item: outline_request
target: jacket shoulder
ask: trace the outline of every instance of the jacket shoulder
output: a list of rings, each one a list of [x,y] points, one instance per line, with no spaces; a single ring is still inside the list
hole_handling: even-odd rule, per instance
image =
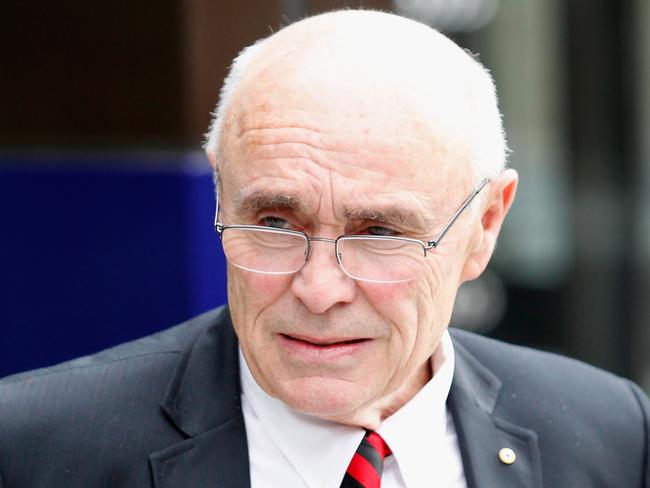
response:
[[[639,402],[638,395],[642,397],[642,408],[646,409],[646,404],[643,400],[645,396],[631,381],[578,360],[553,353],[510,344],[468,332],[454,329],[451,333],[455,347],[461,355],[469,353],[472,357],[496,376],[503,383],[503,391],[500,399],[501,403],[508,403],[507,395],[512,401],[519,396],[533,395],[530,401],[542,406],[554,398],[563,399],[587,407],[609,409],[612,404],[620,403],[638,410]],[[558,405],[566,410],[569,403]]]
[[[580,383],[586,386],[599,386],[600,391],[608,386],[618,388],[627,383],[625,379],[581,361],[558,354],[511,344],[458,329],[450,329],[454,345],[470,353],[478,362],[486,367],[504,382],[504,387],[526,386],[556,390],[567,389],[572,392]]]
[[[450,330],[457,358],[463,366],[479,372],[478,376],[499,385],[499,393],[494,402],[494,416],[513,424],[532,430],[536,433],[544,462],[544,480],[552,486],[559,486],[571,479],[582,479],[590,473],[600,473],[595,479],[609,479],[621,473],[640,473],[647,486],[650,479],[650,403],[646,394],[631,381],[582,362],[555,354],[509,344],[464,331]],[[589,486],[614,486],[606,483]],[[587,486],[583,483],[570,486]]]
[[[77,358],[51,366],[15,374],[0,379],[0,388],[5,388],[14,383],[19,384],[25,382],[32,384],[43,377],[42,381],[56,381],[59,375],[65,380],[65,373],[71,373],[76,370],[85,370],[92,374],[93,368],[105,366],[115,363],[114,367],[119,368],[122,363],[127,363],[146,356],[165,355],[174,355],[193,342],[197,336],[212,324],[219,320],[226,307],[219,307],[175,326],[161,331],[154,334],[121,344],[90,355]]]
[[[46,368],[13,375],[0,381],[0,473],[7,486],[63,486],[68,478],[75,487],[74,480],[88,480],[88,487],[100,479],[118,487],[117,479],[140,486],[148,476],[148,456],[154,451],[178,441],[184,437],[169,421],[160,404],[164,397],[180,358],[192,347],[206,330],[220,325],[224,307],[197,317],[170,329],[87,356]],[[50,466],[51,472],[46,469],[33,470],[34,466]]]

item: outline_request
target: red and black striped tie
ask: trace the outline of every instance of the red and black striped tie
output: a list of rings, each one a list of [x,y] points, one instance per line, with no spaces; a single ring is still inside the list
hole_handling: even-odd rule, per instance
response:
[[[382,475],[384,458],[392,453],[383,439],[375,432],[367,431],[362,441],[354,455],[348,467],[340,488],[380,488]]]

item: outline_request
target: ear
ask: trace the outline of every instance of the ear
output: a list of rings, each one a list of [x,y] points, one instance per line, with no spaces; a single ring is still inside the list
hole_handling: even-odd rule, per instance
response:
[[[493,253],[502,224],[509,209],[514,199],[518,182],[518,175],[514,169],[506,169],[499,177],[491,182],[487,188],[489,192],[486,202],[482,211],[477,233],[472,239],[461,275],[461,283],[475,279],[484,271]]]

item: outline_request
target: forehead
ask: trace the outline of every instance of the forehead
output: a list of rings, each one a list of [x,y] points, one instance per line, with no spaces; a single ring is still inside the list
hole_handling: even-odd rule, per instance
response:
[[[403,177],[412,177],[424,170],[429,174],[449,173],[462,167],[462,157],[444,134],[437,134],[435,129],[411,107],[377,107],[361,101],[343,100],[339,96],[337,102],[322,95],[319,102],[297,103],[292,107],[279,96],[280,101],[263,101],[259,103],[246,103],[242,109],[232,111],[224,130],[225,162],[234,159],[246,162],[308,156],[324,167],[341,171],[364,169],[373,172],[390,174],[394,173]]]
[[[366,205],[385,206],[399,201],[413,212],[424,212],[449,197],[450,190],[462,188],[463,165],[426,121],[407,107],[400,110],[387,104],[379,105],[350,100],[334,102],[325,97],[307,102],[294,94],[283,97],[274,91],[275,100],[254,98],[232,113],[225,129],[223,160],[220,169],[224,178],[235,184],[229,189],[237,191],[237,198],[253,193],[263,194],[266,199],[274,193],[290,195],[304,206],[318,207],[318,197],[329,184],[334,205],[343,208],[360,208]]]

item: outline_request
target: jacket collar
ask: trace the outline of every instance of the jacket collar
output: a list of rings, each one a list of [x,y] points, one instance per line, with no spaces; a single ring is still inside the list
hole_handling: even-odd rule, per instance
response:
[[[168,488],[182,486],[216,486],[224,488],[246,487],[250,486],[248,451],[243,415],[241,409],[239,371],[237,341],[226,306],[215,313],[207,314],[197,320],[207,321],[195,342],[182,353],[161,406],[171,421],[185,435],[186,439],[150,456],[150,460],[155,488]]]
[[[527,486],[533,488],[542,486],[541,460],[536,432],[511,423],[499,417],[498,401],[502,388],[502,382],[473,356],[463,345],[460,336],[452,333],[456,358],[455,374],[448,401],[457,433],[468,488],[476,488],[488,486],[496,486],[503,488]],[[506,464],[500,460],[499,452],[504,448],[508,448],[515,452],[516,460],[511,464]]]

